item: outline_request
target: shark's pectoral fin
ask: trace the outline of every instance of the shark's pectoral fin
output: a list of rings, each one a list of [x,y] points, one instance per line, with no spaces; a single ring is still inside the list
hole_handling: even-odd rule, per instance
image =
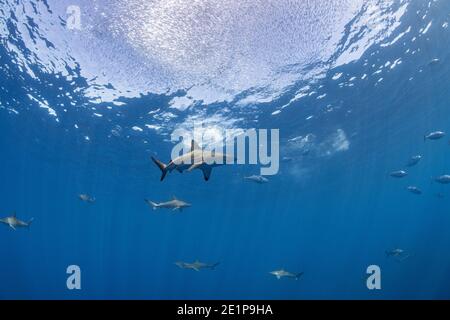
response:
[[[204,177],[204,180],[207,181],[210,179],[211,171],[212,171],[212,167],[208,166],[206,166],[202,168],[203,173]]]
[[[16,230],[17,229],[13,226],[15,225],[9,224],[9,227],[13,229],[15,232]]]
[[[277,275],[276,277],[279,281],[281,278],[281,276]]]
[[[200,269],[195,267],[192,269],[198,272],[200,271]]]
[[[195,163],[189,167],[187,171],[190,172],[195,169],[200,168],[202,165],[202,163]]]

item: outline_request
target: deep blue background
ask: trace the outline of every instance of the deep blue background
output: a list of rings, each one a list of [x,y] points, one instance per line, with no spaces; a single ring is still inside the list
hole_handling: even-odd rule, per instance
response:
[[[348,151],[324,158],[302,158],[301,164],[311,168],[308,175],[299,178],[288,174],[295,163],[282,163],[281,172],[265,186],[242,182],[242,175],[258,173],[258,168],[233,166],[214,169],[210,181],[206,184],[198,171],[188,174],[171,173],[163,183],[159,182],[160,171],[148,160],[153,153],[164,161],[168,161],[171,145],[156,136],[148,137],[149,143],[145,148],[135,142],[136,137],[109,139],[103,133],[109,129],[84,117],[82,111],[68,111],[57,124],[43,109],[31,107],[21,88],[35,85],[31,79],[21,77],[4,48],[0,46],[0,64],[11,66],[8,76],[3,68],[0,80],[2,104],[14,98],[22,108],[19,116],[0,109],[0,212],[3,217],[16,210],[20,219],[36,218],[30,229],[13,231],[0,225],[0,298],[173,298],[266,298],[270,299],[349,298],[450,298],[450,209],[450,187],[431,183],[431,177],[450,172],[450,146],[447,139],[423,142],[423,134],[436,130],[450,131],[450,109],[449,88],[450,44],[448,30],[439,26],[448,18],[449,6],[443,1],[432,12],[435,27],[413,44],[421,53],[403,58],[403,62],[377,86],[375,78],[348,88],[339,88],[331,78],[337,72],[348,74],[371,74],[370,64],[380,61],[393,61],[406,50],[402,41],[388,48],[372,47],[359,61],[330,72],[321,83],[328,95],[326,102],[342,106],[342,111],[322,115],[319,122],[304,122],[304,117],[319,107],[316,99],[305,100],[301,107],[291,107],[278,117],[262,116],[258,127],[280,129],[283,144],[298,131],[320,133],[340,128],[346,132],[351,145]],[[148,95],[128,101],[120,121],[125,122],[153,109],[153,105],[167,103],[168,98]],[[146,206],[143,199],[167,200],[173,195],[192,203],[194,207],[175,215],[162,211],[155,213]],[[373,263],[382,268],[382,291],[372,292],[365,287],[365,269]],[[82,290],[78,292],[66,290],[66,266],[78,264],[82,271]],[[221,262],[217,270],[197,272],[179,269],[174,261],[196,261]],[[391,179],[387,173],[403,168],[409,157],[420,153],[424,158],[417,166],[409,169],[409,176],[401,180]],[[418,1],[409,8],[402,23],[413,26],[411,38],[422,22],[414,13],[414,8],[425,4]],[[301,280],[276,279],[268,273],[279,268],[305,273]],[[412,256],[401,263],[385,256],[385,251],[396,247],[406,250]],[[94,139],[88,143],[69,128],[81,120]],[[93,205],[80,202],[76,196],[81,193],[93,194],[97,200]],[[421,197],[408,193],[405,188],[413,183],[423,190]],[[37,75],[57,84],[72,87],[44,74]],[[440,63],[428,65],[436,57]],[[54,94],[48,89],[49,102]]]

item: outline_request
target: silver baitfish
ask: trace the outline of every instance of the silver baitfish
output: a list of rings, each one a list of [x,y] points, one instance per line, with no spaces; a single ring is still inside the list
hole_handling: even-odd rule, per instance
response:
[[[434,131],[436,132],[432,132],[427,135],[424,136],[424,140],[438,140],[444,137],[445,136],[445,132],[439,131]]]
[[[450,184],[450,175],[443,175],[439,176],[433,179],[437,182],[443,184]]]
[[[407,190],[410,192],[417,195],[421,195],[422,193],[422,191],[417,187],[413,186],[409,186],[408,185]]]
[[[395,171],[390,173],[390,176],[396,178],[402,178],[408,175],[406,171],[402,170],[398,171]]]
[[[418,155],[411,157],[408,162],[407,165],[408,167],[412,167],[416,165],[421,161],[422,157],[421,155]]]

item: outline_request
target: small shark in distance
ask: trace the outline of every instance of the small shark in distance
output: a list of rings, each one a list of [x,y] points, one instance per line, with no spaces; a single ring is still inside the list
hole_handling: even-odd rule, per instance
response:
[[[283,269],[279,270],[278,270],[270,272],[270,274],[274,275],[277,279],[280,279],[284,277],[291,278],[297,280],[305,273],[303,272],[297,273],[293,273],[286,271]]]
[[[190,269],[194,270],[198,272],[202,269],[207,269],[214,270],[219,264],[219,262],[212,264],[208,264],[200,262],[197,259],[195,262],[191,263],[182,262],[178,262],[174,263],[180,268],[185,269]]]
[[[177,210],[181,211],[185,208],[191,207],[191,204],[188,203],[184,201],[177,199],[174,195],[172,200],[166,202],[156,203],[145,198],[145,202],[151,207],[155,210],[161,208],[168,209],[172,209],[173,211]]]
[[[78,197],[81,201],[89,203],[93,203],[95,202],[95,198],[92,197],[87,194],[80,194]]]
[[[258,175],[251,175],[253,176],[244,177],[244,180],[250,181],[255,183],[260,184],[268,183],[269,181],[268,179],[262,176]]]
[[[402,249],[397,249],[399,248],[391,250],[385,252],[387,257],[393,257],[397,259],[399,261],[403,261],[407,259],[407,258],[411,255],[407,253]]]
[[[228,154],[216,153],[214,154],[210,151],[204,151],[193,139],[191,142],[191,151],[171,160],[167,165],[151,156],[152,161],[158,166],[162,173],[160,180],[162,182],[168,173],[176,170],[181,173],[186,170],[189,172],[195,169],[199,169],[203,172],[204,180],[207,181],[210,179],[212,168],[228,163],[230,163],[236,159]],[[218,158],[222,159],[222,163],[217,164],[213,161]]]
[[[15,230],[20,227],[23,228],[29,228],[34,219],[35,218],[32,218],[27,222],[22,221],[18,219],[17,219],[15,211],[12,216],[0,219],[0,223],[2,223],[8,225],[11,229]]]

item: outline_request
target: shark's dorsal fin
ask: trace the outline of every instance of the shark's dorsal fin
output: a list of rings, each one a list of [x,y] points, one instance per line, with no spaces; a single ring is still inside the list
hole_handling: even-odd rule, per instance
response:
[[[178,200],[174,194],[172,197],[173,200]]]
[[[191,151],[198,150],[200,150],[201,149],[197,142],[196,141],[192,139],[191,142]]]
[[[17,215],[16,211],[15,210],[12,215],[15,219]]]

